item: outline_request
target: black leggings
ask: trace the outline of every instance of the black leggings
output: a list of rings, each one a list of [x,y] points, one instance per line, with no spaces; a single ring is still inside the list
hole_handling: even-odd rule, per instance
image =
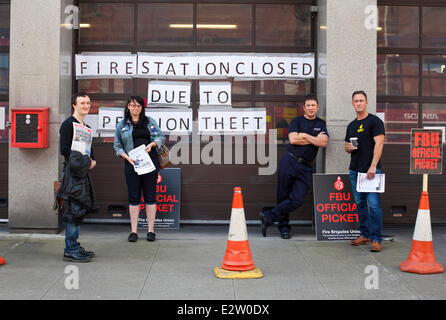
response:
[[[136,206],[140,205],[141,201],[141,189],[143,192],[144,200],[144,204],[151,205],[156,204],[156,184],[159,170],[156,170],[147,174],[142,175],[138,175],[135,171],[132,165],[125,159],[125,174],[128,191],[129,204],[132,206]]]

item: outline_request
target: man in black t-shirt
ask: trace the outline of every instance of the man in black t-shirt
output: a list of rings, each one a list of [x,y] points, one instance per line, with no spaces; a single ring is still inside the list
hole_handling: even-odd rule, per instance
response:
[[[350,172],[350,176],[360,224],[359,226],[360,236],[351,242],[352,245],[363,245],[371,242],[371,251],[377,252],[381,251],[382,231],[382,210],[380,204],[380,200],[379,193],[361,193],[356,191],[358,173],[367,173],[367,179],[373,179],[377,173],[381,173],[381,167],[380,160],[382,153],[384,143],[385,133],[384,123],[378,117],[367,112],[367,94],[363,91],[355,91],[352,96],[352,104],[358,117],[348,125],[345,138],[345,151],[351,154],[351,160],[349,168]]]
[[[290,235],[289,214],[303,204],[306,195],[312,184],[313,162],[317,154],[319,147],[326,147],[328,139],[328,135],[325,121],[317,117],[317,113],[319,109],[319,105],[316,97],[312,96],[306,96],[304,103],[304,115],[293,118],[290,123],[289,130],[289,144],[285,153],[280,162],[278,171],[277,204],[273,209],[265,211],[261,213],[261,228],[262,234],[265,238],[267,227],[277,222],[279,223],[279,230],[283,239],[291,239]]]

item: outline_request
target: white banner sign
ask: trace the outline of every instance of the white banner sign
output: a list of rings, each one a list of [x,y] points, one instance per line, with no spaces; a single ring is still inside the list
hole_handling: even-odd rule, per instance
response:
[[[86,78],[131,78],[137,74],[137,55],[133,54],[116,54],[92,53],[87,54],[80,54],[76,55],[76,75],[77,79]]]
[[[131,77],[165,79],[225,79],[229,77],[239,80],[300,79],[314,79],[314,53],[298,54],[236,53],[232,54],[224,53],[139,53],[138,55],[105,53],[76,54],[76,78],[100,78]]]
[[[5,130],[5,107],[0,107],[0,130]]]
[[[151,117],[156,121],[163,132],[167,134],[183,134],[192,132],[192,110],[160,110],[152,111],[146,110],[146,115]],[[113,135],[117,125],[124,117],[124,113],[123,108],[112,108],[104,107],[99,109],[97,130],[101,135],[102,137],[107,136],[112,136],[111,132]]]
[[[200,106],[231,106],[231,90],[232,86],[230,82],[199,82],[200,92]]]
[[[266,134],[266,109],[263,108],[249,109],[236,108],[238,109],[214,110],[199,110],[198,114],[199,128],[199,132],[202,134],[223,133],[236,134]]]
[[[148,90],[148,105],[155,106],[182,106],[186,107],[190,106],[191,82],[169,81],[149,81]]]

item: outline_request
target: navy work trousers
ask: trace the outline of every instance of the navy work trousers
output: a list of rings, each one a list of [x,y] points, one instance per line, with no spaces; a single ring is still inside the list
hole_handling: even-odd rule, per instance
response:
[[[308,191],[312,185],[312,176],[313,170],[312,168],[298,162],[296,159],[286,152],[279,164],[278,174],[277,197],[277,204],[271,211],[270,215],[266,214],[265,217],[268,223],[273,224],[274,222],[278,222],[280,232],[289,232],[291,228],[289,224],[289,217],[290,213],[302,205]]]

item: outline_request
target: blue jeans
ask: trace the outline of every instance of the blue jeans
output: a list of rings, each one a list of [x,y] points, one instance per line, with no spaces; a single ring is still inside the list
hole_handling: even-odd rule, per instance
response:
[[[80,226],[70,222],[66,222],[65,235],[65,253],[71,253],[69,254],[78,253],[80,249],[80,243],[77,241],[79,237],[80,230]]]
[[[382,242],[382,210],[380,204],[380,197],[379,193],[361,193],[356,191],[357,180],[358,172],[350,170],[350,178],[352,186],[354,196],[357,207],[357,211],[359,218],[359,230],[361,235],[368,238],[372,241]],[[375,173],[381,173],[381,169],[377,169]]]

